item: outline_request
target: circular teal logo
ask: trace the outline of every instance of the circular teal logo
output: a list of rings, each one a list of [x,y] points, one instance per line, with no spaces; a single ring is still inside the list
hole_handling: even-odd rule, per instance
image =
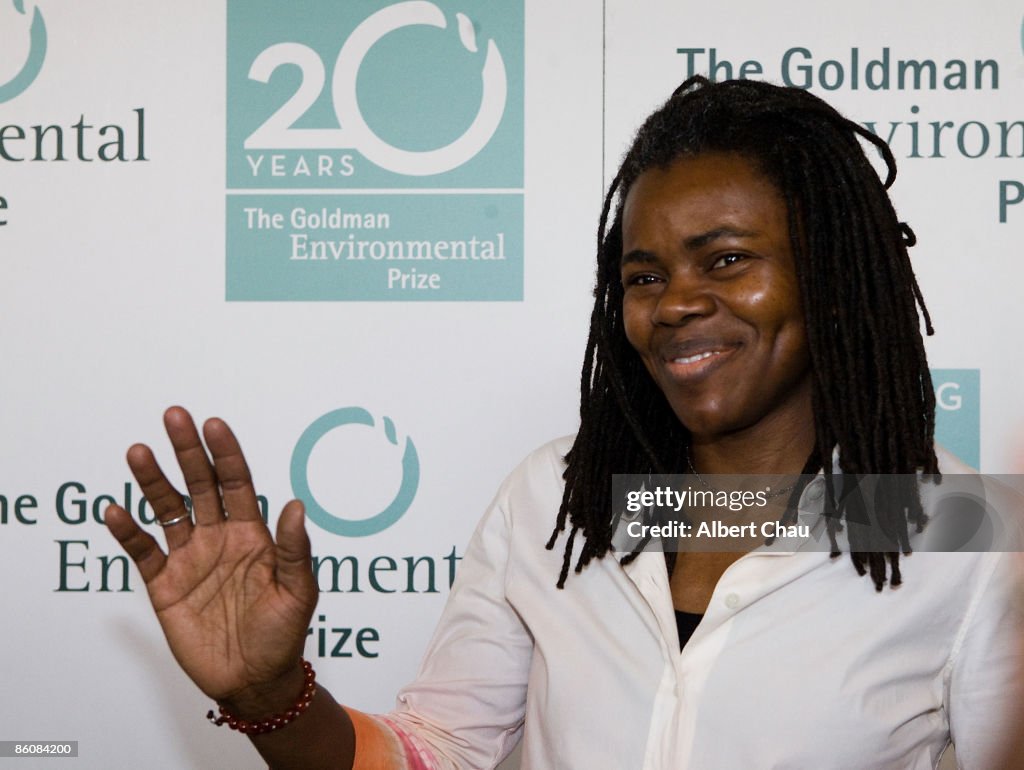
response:
[[[45,24],[40,9],[36,7],[33,13],[31,25],[29,30],[30,44],[29,53],[21,70],[9,81],[0,85],[0,103],[8,101],[19,95],[29,87],[41,71],[47,48],[47,36]],[[20,14],[25,15],[24,0],[13,0],[14,9]]]
[[[317,500],[310,487],[308,475],[309,459],[316,445],[326,434],[338,428],[349,425],[375,426],[375,420],[368,411],[360,407],[345,407],[327,413],[316,420],[302,433],[293,452],[290,469],[293,494],[305,504],[308,517],[323,529],[334,534],[349,537],[362,537],[379,533],[397,522],[410,507],[418,487],[419,477],[419,462],[416,450],[410,438],[406,438],[402,461],[402,477],[398,491],[392,501],[380,513],[364,519],[347,519],[324,508]],[[394,423],[387,416],[382,421],[386,438],[394,445],[398,445]]]

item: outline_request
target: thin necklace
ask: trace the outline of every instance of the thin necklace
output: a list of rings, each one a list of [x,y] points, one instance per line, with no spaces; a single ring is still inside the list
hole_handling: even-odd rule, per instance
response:
[[[699,473],[694,466],[691,455],[690,447],[688,446],[686,450],[686,459],[689,471],[695,476],[703,487],[716,494],[724,491],[717,488],[708,483]],[[778,490],[772,491],[770,487],[766,487],[766,499],[771,500],[795,489],[796,484],[794,484]]]

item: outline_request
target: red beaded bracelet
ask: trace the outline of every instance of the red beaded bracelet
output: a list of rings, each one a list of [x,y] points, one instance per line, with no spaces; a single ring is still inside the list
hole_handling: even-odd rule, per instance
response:
[[[307,710],[316,692],[315,679],[315,673],[310,663],[302,657],[301,661],[304,672],[304,684],[303,689],[297,701],[292,707],[285,711],[260,720],[247,720],[230,713],[223,705],[219,707],[220,716],[215,718],[213,710],[208,711],[207,718],[215,726],[227,725],[230,729],[235,730],[247,735],[255,735],[268,733],[279,729],[287,725]]]

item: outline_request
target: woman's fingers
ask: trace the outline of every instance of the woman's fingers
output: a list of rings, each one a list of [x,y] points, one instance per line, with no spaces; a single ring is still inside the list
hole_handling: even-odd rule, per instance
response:
[[[292,500],[284,508],[277,525],[277,577],[281,586],[292,595],[300,598],[307,604],[315,603],[316,592],[311,564],[311,544],[304,525],[303,504],[297,500]]]
[[[168,548],[172,550],[185,544],[188,540],[193,527],[190,514],[181,495],[170,483],[160,468],[150,448],[142,444],[137,444],[128,449],[127,462],[145,497],[153,509],[158,521],[163,525]]]
[[[218,478],[202,443],[191,415],[181,407],[171,407],[164,413],[164,421],[166,430],[173,447],[191,499],[195,524],[200,526],[221,523],[225,517],[218,485]]]
[[[113,503],[106,510],[104,516],[106,526],[136,565],[145,583],[149,583],[162,569],[166,561],[166,557],[153,537],[142,530],[125,509]]]
[[[215,418],[208,420],[204,426],[205,440],[212,458],[212,463],[190,413],[180,407],[171,407],[166,411],[163,419],[191,498],[191,512],[180,492],[170,483],[149,447],[142,444],[133,445],[127,452],[128,464],[163,529],[170,552],[184,546],[192,537],[195,526],[223,524],[227,514],[237,521],[253,521],[262,519],[248,467],[237,440],[225,422]],[[145,534],[129,519],[117,529],[138,547],[139,558],[156,559],[150,552],[151,544],[159,552],[151,536]],[[116,527],[122,518],[116,510],[112,515]],[[118,538],[127,549],[126,541]]]
[[[211,418],[205,422],[203,430],[207,445],[212,455],[215,472],[220,485],[224,508],[230,518],[242,521],[256,520],[261,518],[260,512],[249,469],[238,442],[228,425],[224,421],[217,418]]]

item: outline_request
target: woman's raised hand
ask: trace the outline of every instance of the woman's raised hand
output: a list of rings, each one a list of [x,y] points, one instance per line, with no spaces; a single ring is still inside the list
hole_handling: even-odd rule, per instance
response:
[[[210,418],[202,427],[208,453],[187,410],[172,406],[163,418],[192,502],[191,517],[182,496],[162,472],[148,446],[136,444],[127,451],[128,464],[159,521],[165,525],[166,555],[153,537],[141,529],[125,509],[111,504],[105,513],[107,527],[137,565],[166,638],[179,665],[207,695],[244,713],[267,714],[291,704],[301,689],[302,674],[299,661],[317,596],[301,502],[292,500],[284,507],[278,523],[276,545],[261,517],[249,470],[239,445],[226,422]]]

